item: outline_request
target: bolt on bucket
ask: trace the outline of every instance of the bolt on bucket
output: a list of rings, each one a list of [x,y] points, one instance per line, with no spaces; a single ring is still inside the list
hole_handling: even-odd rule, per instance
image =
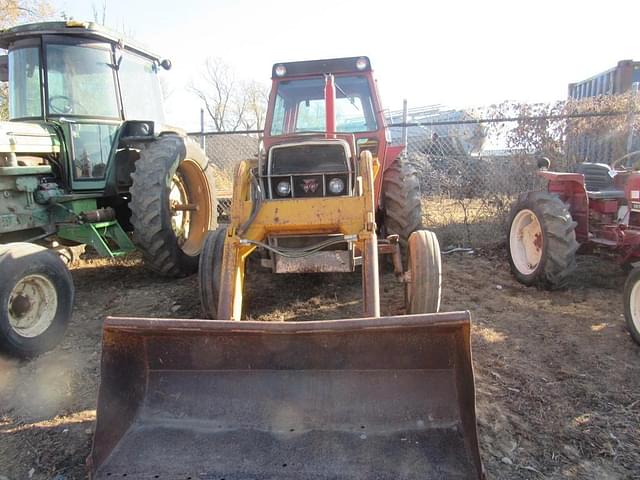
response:
[[[270,479],[483,479],[476,429],[474,386],[469,337],[469,312],[448,313],[346,320],[279,323],[121,318],[107,318],[103,332],[102,369],[97,411],[97,423],[89,466],[93,479],[134,478],[231,480]]]

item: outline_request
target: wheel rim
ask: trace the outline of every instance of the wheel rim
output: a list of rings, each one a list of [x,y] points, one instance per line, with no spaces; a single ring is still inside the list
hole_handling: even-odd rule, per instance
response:
[[[510,249],[512,261],[517,270],[523,274],[527,275],[533,273],[537,268],[541,260],[543,251],[543,234],[541,225],[536,214],[532,210],[526,209],[522,209],[515,217],[512,223],[510,231]]]
[[[57,293],[54,285],[49,279],[41,275],[27,275],[17,283],[9,296],[8,309],[9,324],[20,336],[31,338],[38,336],[45,332],[53,322],[56,314],[58,304]]]
[[[171,212],[171,223],[172,229],[177,236],[179,245],[182,246],[188,237],[190,224],[190,211],[186,210],[189,203],[189,199],[185,184],[180,174],[176,173],[172,179],[171,188],[169,197]]]
[[[631,320],[633,324],[636,331],[640,333],[640,281],[637,281],[633,286],[631,291],[629,300],[630,304],[630,312]]]
[[[191,256],[199,254],[206,234],[208,230],[211,207],[209,187],[204,173],[197,162],[187,159],[180,163],[176,173],[172,179],[169,197],[172,228],[178,240],[178,244],[184,253]]]

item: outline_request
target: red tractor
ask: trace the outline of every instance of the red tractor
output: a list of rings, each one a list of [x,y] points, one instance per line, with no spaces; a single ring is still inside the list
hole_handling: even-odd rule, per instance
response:
[[[540,175],[548,181],[547,191],[530,192],[523,194],[513,206],[509,220],[509,238],[507,244],[511,269],[518,281],[526,285],[534,285],[551,290],[565,287],[575,267],[576,252],[608,255],[624,268],[633,268],[635,262],[640,261],[640,172],[623,166],[623,162],[632,158],[640,152],[633,152],[615,161],[611,166],[599,163],[584,163],[577,165],[573,173],[548,172],[549,160],[543,157],[538,163]],[[625,288],[625,317],[634,340],[640,343],[640,268],[632,270]]]

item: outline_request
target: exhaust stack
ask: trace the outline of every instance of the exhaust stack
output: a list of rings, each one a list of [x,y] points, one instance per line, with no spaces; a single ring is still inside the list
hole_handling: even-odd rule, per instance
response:
[[[336,127],[335,104],[336,92],[334,75],[329,74],[325,76],[325,117],[326,115],[325,127],[327,134],[327,138],[335,138]]]

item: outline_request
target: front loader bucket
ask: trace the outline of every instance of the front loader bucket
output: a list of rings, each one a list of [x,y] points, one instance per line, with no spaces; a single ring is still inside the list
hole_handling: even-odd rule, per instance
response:
[[[476,429],[474,386],[470,348],[469,312],[457,312],[369,319],[280,323],[118,318],[108,318],[104,325],[101,376],[93,450],[88,462],[93,478],[244,480],[301,479],[483,479]]]

